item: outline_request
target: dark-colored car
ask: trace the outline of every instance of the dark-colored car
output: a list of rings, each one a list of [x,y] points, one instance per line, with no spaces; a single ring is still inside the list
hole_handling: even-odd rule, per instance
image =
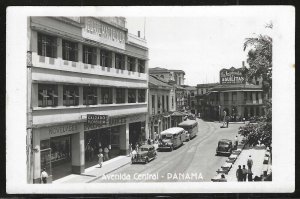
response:
[[[233,148],[233,144],[231,140],[225,139],[221,139],[218,143],[218,145],[216,151],[216,155],[223,154],[230,155],[232,152]]]
[[[152,160],[156,158],[157,154],[154,146],[152,145],[144,144],[146,145],[142,145],[137,152],[137,154],[132,157],[132,163],[137,163],[141,162],[143,163],[147,163]]]

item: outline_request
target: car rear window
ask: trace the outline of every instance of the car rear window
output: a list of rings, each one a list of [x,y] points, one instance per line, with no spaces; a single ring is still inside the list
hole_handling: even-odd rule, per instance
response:
[[[230,145],[227,143],[221,142],[220,144],[219,142],[219,147],[226,147]]]

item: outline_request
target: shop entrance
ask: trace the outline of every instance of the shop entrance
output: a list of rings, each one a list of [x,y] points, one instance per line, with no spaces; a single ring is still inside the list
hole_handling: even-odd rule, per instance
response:
[[[71,145],[71,137],[72,136],[68,135],[66,136],[52,137],[52,138],[45,140],[41,140],[41,171],[44,167],[49,176],[52,175],[52,180],[55,180],[71,174],[72,170],[72,166]]]
[[[116,127],[112,127],[94,130],[89,131],[85,132],[85,168],[87,168],[95,165],[98,164],[98,159],[97,155],[98,155],[100,150],[104,156],[105,156],[104,161],[106,161],[119,155],[120,153],[119,137],[120,133],[120,126],[114,126]]]
[[[141,122],[137,122],[133,123],[130,123],[129,126],[129,143],[131,143],[134,148],[138,142],[139,144],[142,140],[141,135]]]

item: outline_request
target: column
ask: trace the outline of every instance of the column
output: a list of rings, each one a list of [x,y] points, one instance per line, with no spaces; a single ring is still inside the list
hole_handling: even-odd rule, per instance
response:
[[[78,43],[78,62],[83,62],[83,48],[82,43]]]
[[[36,130],[33,130],[32,135],[33,143],[32,148],[37,150],[35,151],[37,152],[33,152],[33,176],[33,183],[40,183],[41,168],[40,159],[40,133],[37,128]]]
[[[128,103],[128,88],[125,88],[125,103]]]
[[[125,125],[121,125],[120,128],[120,133],[119,131],[120,135],[119,137],[120,141],[119,139],[120,147],[120,154],[125,155],[129,154],[128,153],[129,145],[129,123],[127,120]]]
[[[76,174],[80,174],[84,172],[85,166],[85,161],[84,163],[85,158],[84,157],[85,153],[84,138],[84,132],[82,128],[82,131],[78,133],[72,134],[71,139],[72,145],[71,150],[72,148],[72,173]],[[83,123],[82,124],[83,126]]]
[[[63,51],[62,42],[62,38],[57,38],[57,58],[63,59],[62,58],[63,54],[62,49]]]
[[[138,103],[138,89],[135,89],[136,95],[136,103]]]
[[[148,121],[149,123],[149,116],[148,118],[147,114],[145,114],[146,121],[145,122],[145,133],[146,139],[148,139],[150,135],[149,130],[149,126]]]
[[[39,97],[38,89],[38,85],[37,83],[33,83],[32,85],[31,96],[31,106],[34,107],[38,107],[38,95]]]
[[[257,103],[262,104],[262,92],[259,92],[258,94],[259,102]]]
[[[124,65],[126,71],[127,69],[129,72],[128,67],[128,63],[127,59],[128,61],[128,56],[124,55],[124,60],[125,64],[124,62],[125,66]]]
[[[112,89],[112,103],[115,104],[116,104],[116,89],[114,86]]]
[[[101,94],[101,87],[97,87],[97,104],[101,104],[102,103]]]
[[[81,86],[79,86],[79,105],[83,105],[83,87]]]
[[[220,92],[220,105],[223,106],[224,106],[224,93],[222,92]],[[225,107],[220,107],[223,108]],[[222,111],[222,110],[221,109],[221,111]]]
[[[135,71],[138,72],[139,72],[138,67],[138,59],[136,57],[135,62]]]
[[[100,50],[101,49],[97,48],[97,53],[96,54],[97,56],[96,61],[96,65],[100,66]]]
[[[31,34],[30,41],[31,45],[30,43],[30,50],[33,52],[37,53],[38,51],[38,35],[36,31],[31,30]]]
[[[146,99],[148,99],[148,104],[147,102],[148,106],[148,111],[149,115],[152,115],[152,97],[150,93],[150,90],[149,92],[147,88],[146,93],[147,94],[149,95],[146,95]]]
[[[63,85],[59,84],[61,85],[58,85],[58,106],[63,106],[63,95],[64,97],[63,89]]]
[[[256,92],[252,92],[252,99],[253,99],[252,103],[255,104],[257,103],[256,98]]]
[[[116,53],[112,52],[112,57],[111,55],[112,59],[112,68],[115,68],[115,54]]]
[[[158,97],[156,93],[155,95],[155,114],[159,113],[158,112],[158,105],[157,107]]]

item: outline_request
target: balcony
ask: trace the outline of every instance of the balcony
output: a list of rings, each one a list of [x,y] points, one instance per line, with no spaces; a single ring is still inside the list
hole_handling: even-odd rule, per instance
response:
[[[100,66],[101,65],[95,65],[87,64],[80,62],[76,62],[65,60],[60,59],[62,58],[54,58],[39,56],[36,52],[32,52],[32,66],[38,68],[49,69],[54,70],[50,72],[48,71],[43,73],[40,69],[37,79],[41,76],[50,76],[44,81],[55,81],[58,77],[58,79],[62,80],[61,76],[65,74],[66,78],[70,78],[73,76],[78,78],[76,80],[73,78],[74,83],[84,83],[95,84],[95,79],[99,81],[99,76],[103,76],[107,78],[111,78],[118,79],[120,84],[126,80],[127,82],[126,84],[131,82],[139,84],[140,81],[144,85],[136,85],[139,87],[147,87],[146,83],[147,79],[147,74],[145,73],[134,72],[130,71],[112,68]],[[70,73],[64,73],[60,71],[71,72],[75,75],[70,75]],[[105,80],[102,80],[102,83],[105,83]],[[34,73],[33,75],[33,81],[34,79]],[[96,75],[94,77],[90,75]]]
[[[135,35],[128,33],[128,42],[140,45],[140,46],[147,47],[147,45],[146,40]]]

